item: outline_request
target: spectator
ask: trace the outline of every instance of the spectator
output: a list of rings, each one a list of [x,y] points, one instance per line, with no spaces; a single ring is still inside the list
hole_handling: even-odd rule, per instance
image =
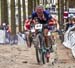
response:
[[[66,30],[68,30],[68,28],[73,26],[75,23],[75,16],[72,17],[71,18],[70,16],[69,21],[66,25]]]

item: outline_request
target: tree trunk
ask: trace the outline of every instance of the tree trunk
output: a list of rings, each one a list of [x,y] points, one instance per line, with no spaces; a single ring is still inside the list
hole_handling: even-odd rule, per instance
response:
[[[1,0],[1,23],[5,23],[8,24],[8,9],[7,4],[7,0]]]
[[[33,1],[32,0],[28,0],[28,16],[32,14],[33,10]]]
[[[64,16],[63,18],[64,12],[64,1],[62,0],[58,0],[58,21],[60,26],[60,30],[64,28],[63,23],[64,25]],[[64,35],[62,34],[60,35],[61,43],[62,43],[64,39]]]
[[[61,29],[65,28],[64,27],[63,23],[64,25],[64,0],[61,0],[61,10],[60,8],[61,12]]]
[[[69,2],[69,8],[75,8],[75,0],[68,0]]]
[[[26,12],[25,9],[26,11],[25,7],[26,8],[25,4],[25,0],[22,1],[23,7],[23,28],[24,26],[24,22],[26,18]],[[24,32],[24,27],[23,30]]]
[[[0,26],[1,24],[1,0],[0,1]]]
[[[15,0],[11,0],[11,35],[14,36],[16,35],[16,29],[15,16]]]
[[[43,1],[43,6],[44,4],[44,0]]]
[[[61,17],[60,19],[61,12],[60,7],[61,9],[61,5],[59,4],[61,4],[60,0],[58,0],[58,21],[60,25],[61,21]]]
[[[33,8],[34,11],[36,7],[36,0],[33,0],[33,6],[34,10]]]
[[[60,25],[60,29],[64,28],[63,27],[64,21],[64,15],[63,17],[64,13],[64,1],[62,0],[58,0],[58,21]]]
[[[21,23],[21,4],[20,0],[18,0],[18,15],[19,27],[19,32],[23,31],[22,30]]]
[[[37,0],[37,5],[41,4],[40,3],[40,2],[41,1]]]
[[[68,11],[69,7],[69,0],[65,0],[65,10]]]
[[[22,1],[23,7],[23,20],[26,19],[26,12],[25,9],[26,11],[25,7],[26,8],[25,4],[25,0]]]

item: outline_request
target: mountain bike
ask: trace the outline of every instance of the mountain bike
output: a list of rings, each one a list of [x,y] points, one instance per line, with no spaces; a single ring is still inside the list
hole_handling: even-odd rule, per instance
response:
[[[36,57],[38,63],[41,63],[46,64],[44,63],[49,62],[49,57],[47,57],[47,53],[49,53],[49,49],[47,48],[46,47],[44,36],[43,32],[44,26],[45,25],[39,24],[35,24],[37,25],[33,25],[31,29],[31,33],[33,41],[35,47]]]

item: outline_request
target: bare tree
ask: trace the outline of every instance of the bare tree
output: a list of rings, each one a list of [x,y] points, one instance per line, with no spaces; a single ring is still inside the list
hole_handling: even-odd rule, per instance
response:
[[[63,27],[64,19],[64,15],[63,17],[64,13],[64,0],[58,0],[58,20],[60,25],[60,29],[64,28]]]
[[[33,10],[33,0],[28,0],[28,15],[32,15],[31,14]]]
[[[65,10],[68,11],[69,7],[69,0],[65,0]]]
[[[25,4],[25,0],[22,0],[22,5],[23,3],[22,7],[23,5],[23,26],[24,26],[24,22],[26,18],[26,13],[25,9],[26,11],[25,7],[26,8]],[[23,29],[24,32],[24,27]]]
[[[63,18],[64,12],[64,0],[58,0],[58,20],[60,27],[60,29],[63,29],[64,28],[63,23],[64,25],[64,16]],[[63,39],[64,36],[62,35],[64,34],[60,35],[61,42],[63,42],[64,38]]]
[[[36,0],[33,0],[33,5],[34,3],[33,7],[35,11],[36,4]]]
[[[75,8],[75,0],[68,0],[69,2],[69,8]]]
[[[21,4],[20,0],[18,0],[18,15],[19,27],[19,32],[23,31],[22,30],[21,23]]]
[[[5,23],[4,22],[8,24],[8,9],[7,4],[7,0],[1,0],[1,23]]]
[[[40,3],[40,2],[41,1],[37,0],[37,5],[41,4]]]
[[[23,7],[23,20],[26,19],[26,12],[25,9],[26,11],[25,7],[26,8],[25,4],[25,0],[22,1]]]
[[[15,0],[11,0],[11,35],[14,36],[16,35],[16,29],[15,16]]]
[[[0,1],[0,25],[1,23],[1,0]]]

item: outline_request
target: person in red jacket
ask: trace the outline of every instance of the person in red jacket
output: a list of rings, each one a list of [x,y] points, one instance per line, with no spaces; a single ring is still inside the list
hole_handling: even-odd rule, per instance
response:
[[[31,25],[30,27],[31,23],[32,23],[36,22],[33,20],[32,22],[32,17],[30,16],[29,15],[28,19],[25,20],[24,27],[26,38],[26,43],[28,47],[31,47],[31,40],[30,33],[30,29]]]

